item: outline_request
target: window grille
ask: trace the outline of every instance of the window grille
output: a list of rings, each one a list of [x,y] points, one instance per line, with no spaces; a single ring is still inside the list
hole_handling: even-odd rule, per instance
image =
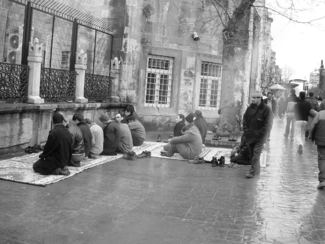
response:
[[[215,63],[207,62],[202,62],[201,67],[201,79],[200,88],[199,103],[199,107],[211,109],[216,109],[218,105],[218,95],[220,87],[221,77],[221,65]]]
[[[173,59],[167,57],[155,56],[149,55],[147,62],[146,82],[145,101],[145,105],[147,106],[170,107],[171,91],[172,79]]]

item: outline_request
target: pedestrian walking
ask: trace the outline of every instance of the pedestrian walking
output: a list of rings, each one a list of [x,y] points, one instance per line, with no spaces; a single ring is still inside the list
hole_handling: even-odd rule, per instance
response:
[[[288,98],[287,97],[286,106],[286,124],[284,136],[287,138],[289,137],[289,133],[292,141],[294,138],[295,126],[295,117],[294,108],[298,99],[295,93],[295,91],[296,90],[292,89]]]
[[[245,142],[247,146],[249,154],[249,161],[251,166],[248,173],[247,172],[246,178],[252,178],[260,173],[260,156],[262,152],[264,144],[267,138],[269,129],[272,123],[273,116],[270,107],[265,104],[262,100],[262,94],[259,92],[253,92],[251,96],[251,103],[245,112],[243,118],[243,127]]]
[[[299,93],[299,98],[294,108],[295,116],[295,140],[298,147],[298,153],[301,154],[303,153],[303,148],[306,136],[307,123],[309,115],[313,117],[318,113],[313,109],[312,108],[311,104],[305,100],[305,91],[304,93],[303,91]]]
[[[321,106],[319,111],[314,118],[311,124],[309,138],[313,141],[314,141],[317,146],[318,158],[318,166],[319,172],[318,176],[319,184],[317,187],[319,189],[324,189],[325,187],[325,111],[325,107]]]

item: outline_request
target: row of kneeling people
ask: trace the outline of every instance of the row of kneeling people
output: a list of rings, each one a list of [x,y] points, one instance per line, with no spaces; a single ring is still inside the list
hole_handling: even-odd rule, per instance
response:
[[[79,167],[81,161],[85,158],[98,158],[99,155],[115,155],[118,153],[127,153],[132,152],[133,146],[141,146],[145,140],[146,136],[145,128],[132,112],[128,111],[128,107],[125,112],[125,119],[118,113],[111,120],[107,115],[103,114],[99,116],[99,120],[102,124],[102,127],[88,119],[84,119],[83,115],[78,113],[73,115],[72,119],[68,124],[62,113],[58,112],[54,112],[52,119],[53,127],[50,132],[42,153],[40,154],[39,159],[33,166],[34,171],[44,175],[57,174],[68,175],[69,172],[66,166],[72,166]]]

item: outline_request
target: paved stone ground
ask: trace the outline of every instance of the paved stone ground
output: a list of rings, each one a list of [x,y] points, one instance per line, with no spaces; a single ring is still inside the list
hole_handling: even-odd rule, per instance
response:
[[[132,161],[120,160],[96,167],[63,181],[44,187],[38,187],[4,181],[0,181],[0,243],[83,243],[160,244],[179,244],[278,243],[325,243],[325,192],[317,191],[317,167],[315,146],[308,142],[303,155],[298,155],[291,142],[283,138],[283,122],[276,119],[268,148],[267,167],[262,169],[261,176],[253,179],[244,179],[248,166],[233,168],[213,168],[209,165],[194,165],[181,161],[175,161],[155,158]]]

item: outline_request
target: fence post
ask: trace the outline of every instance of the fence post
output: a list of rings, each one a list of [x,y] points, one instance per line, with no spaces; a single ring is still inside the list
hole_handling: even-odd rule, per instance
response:
[[[75,102],[80,103],[87,103],[88,101],[88,99],[84,97],[85,79],[85,72],[87,68],[87,54],[82,50],[77,54],[77,58],[75,66],[75,70],[77,74],[76,77],[76,85],[75,98]]]
[[[42,58],[43,48],[43,44],[38,42],[40,41],[36,37],[29,45],[29,54],[27,59],[28,61],[29,71],[28,92],[28,97],[27,102],[30,103],[37,104],[44,103],[44,98],[43,100],[40,96],[40,90],[41,68]]]

